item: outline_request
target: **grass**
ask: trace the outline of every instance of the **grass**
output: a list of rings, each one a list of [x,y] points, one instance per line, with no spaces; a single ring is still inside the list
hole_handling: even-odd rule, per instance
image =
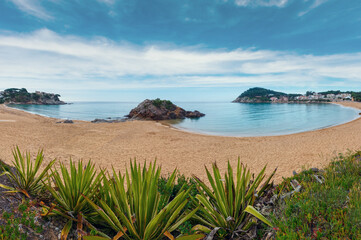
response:
[[[302,172],[302,173],[292,178],[286,179],[280,186],[286,186],[282,192],[289,192],[288,183],[295,178],[302,186],[303,190],[295,194],[284,202],[280,202],[278,206],[279,210],[273,217],[274,224],[277,226],[276,231],[276,239],[361,239],[361,152],[357,152],[346,156],[341,155],[336,159],[323,171],[315,173],[311,170]],[[322,184],[316,180],[315,175],[320,176]]]

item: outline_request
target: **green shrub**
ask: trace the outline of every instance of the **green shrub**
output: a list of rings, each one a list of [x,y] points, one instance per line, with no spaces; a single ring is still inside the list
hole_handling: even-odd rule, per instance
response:
[[[55,205],[44,208],[44,216],[53,215],[59,215],[68,220],[62,231],[61,235],[63,239],[66,239],[71,229],[74,222],[76,222],[78,230],[83,228],[83,223],[86,223],[89,228],[93,229],[93,227],[86,221],[97,215],[88,203],[86,199],[94,200],[98,197],[99,189],[103,174],[97,174],[94,163],[93,165],[90,160],[85,166],[82,161],[79,161],[77,165],[70,160],[70,165],[69,170],[64,164],[60,163],[60,172],[56,169],[52,170],[52,180],[54,181],[48,183],[47,187],[55,201]]]
[[[167,185],[169,180],[170,181],[172,180],[168,177],[160,177],[158,184],[158,189],[159,193],[163,196],[164,195],[169,196],[169,200],[165,202],[161,202],[159,206],[159,210],[165,206],[176,197],[180,190],[184,190],[188,191],[189,189],[189,194],[190,198],[183,211],[190,210],[196,208],[198,204],[196,200],[195,201],[195,196],[199,193],[197,187],[196,181],[192,178],[188,178],[183,175],[178,175],[177,180],[173,187]],[[193,226],[197,224],[196,222],[191,219],[185,222],[176,229],[183,235],[192,234],[195,232],[192,229]],[[162,198],[165,199],[167,198]]]
[[[157,107],[158,108],[160,108],[163,102],[163,101],[158,98],[152,101],[153,105]]]
[[[43,162],[44,157],[43,155],[43,151],[39,151],[34,161],[31,160],[30,153],[22,154],[18,146],[13,151],[14,161],[12,162],[15,168],[16,172],[14,172],[3,164],[0,165],[3,171],[2,175],[6,175],[13,186],[6,186],[0,183],[0,187],[7,189],[9,193],[14,192],[20,192],[29,197],[32,195],[34,196],[40,192],[44,188],[43,182],[48,179],[48,171],[52,166],[55,162],[55,159],[45,166],[44,170],[40,172],[40,168]]]
[[[99,214],[116,233],[115,238],[122,238],[130,240],[152,240],[161,239],[165,236],[173,240],[174,238],[171,233],[194,215],[197,209],[190,211],[183,211],[188,202],[189,188],[186,192],[182,187],[171,202],[169,194],[161,195],[158,191],[158,183],[161,171],[161,167],[156,167],[156,163],[150,164],[147,169],[146,164],[142,167],[134,161],[130,166],[130,173],[127,169],[125,176],[113,170],[113,175],[111,179],[109,176],[109,181],[103,181],[103,192],[108,194],[99,200],[99,206],[91,200],[87,198],[88,201]],[[173,191],[174,184],[176,176],[176,171],[174,171],[167,181],[165,188]],[[193,236],[187,236],[187,239],[198,239],[201,235],[195,235]],[[158,207],[165,202],[170,202],[162,208]]]
[[[248,230],[255,222],[252,215],[267,224],[271,226],[271,223],[258,212],[253,206],[256,198],[262,196],[265,190],[271,186],[269,183],[275,172],[269,176],[260,189],[258,188],[265,177],[265,167],[255,178],[245,166],[240,164],[240,160],[238,160],[237,170],[234,177],[232,167],[228,161],[228,170],[222,179],[220,172],[216,164],[212,164],[213,172],[213,177],[206,167],[206,171],[211,188],[194,175],[194,178],[200,186],[199,194],[195,197],[199,200],[201,206],[200,210],[194,218],[204,226],[196,226],[209,233],[212,230],[216,231],[219,237],[224,238],[232,236],[237,232],[243,232]]]
[[[152,100],[152,104],[158,108],[161,108],[159,107],[164,106],[166,109],[171,110],[173,106],[173,103],[171,101],[167,100],[162,100],[158,98],[154,100]]]

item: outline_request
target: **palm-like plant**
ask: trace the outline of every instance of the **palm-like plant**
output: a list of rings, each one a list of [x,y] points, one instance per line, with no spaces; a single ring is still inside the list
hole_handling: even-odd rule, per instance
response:
[[[94,163],[93,165],[90,160],[87,165],[84,166],[82,161],[79,161],[77,165],[70,160],[70,164],[69,171],[64,164],[60,163],[60,172],[56,169],[52,171],[52,184],[49,180],[47,187],[53,197],[54,197],[56,204],[50,207],[44,206],[44,216],[51,215],[59,215],[69,220],[64,227],[61,234],[61,239],[66,239],[69,232],[74,222],[77,222],[78,231],[82,228],[83,222],[86,222],[89,227],[93,228],[87,221],[97,214],[92,209],[85,199],[86,198],[94,200],[98,193],[103,174],[97,174]]]
[[[179,226],[193,216],[198,209],[188,212],[184,212],[185,207],[188,202],[188,195],[189,191],[181,190],[173,200],[169,202],[169,195],[161,195],[158,191],[158,180],[160,176],[161,168],[156,166],[155,162],[147,167],[145,163],[143,168],[134,161],[130,166],[130,174],[127,169],[125,176],[119,172],[118,174],[113,170],[113,177],[107,181],[104,181],[103,190],[108,194],[99,200],[99,206],[87,198],[88,201],[99,214],[117,234],[113,239],[118,239],[122,237],[129,240],[155,240],[160,239],[166,236],[170,239],[174,239],[171,233]],[[167,187],[172,188],[176,177],[176,171],[174,171],[167,182]],[[183,239],[199,239],[204,235],[183,236]],[[164,208],[160,207],[163,202],[169,203]]]
[[[228,170],[222,179],[219,169],[215,163],[212,165],[213,171],[213,176],[206,167],[206,172],[211,188],[195,176],[193,176],[200,186],[199,193],[196,197],[199,201],[201,205],[198,213],[193,218],[203,224],[194,228],[196,229],[206,229],[210,232],[213,228],[213,236],[217,230],[222,229],[223,235],[232,235],[238,232],[244,231],[250,228],[254,222],[249,218],[249,213],[265,223],[271,226],[271,223],[256,210],[253,206],[257,196],[261,196],[270,185],[269,183],[276,170],[270,176],[264,183],[262,188],[258,189],[260,184],[265,179],[265,166],[255,179],[248,169],[238,160],[238,165],[235,180],[233,174],[233,169],[228,161]]]
[[[39,171],[44,159],[43,150],[39,151],[34,161],[32,160],[29,152],[22,154],[18,146],[13,151],[14,160],[12,162],[14,166],[16,171],[11,171],[11,169],[5,168],[2,164],[1,167],[3,171],[2,175],[7,175],[10,181],[13,185],[13,187],[0,184],[0,187],[4,188],[9,190],[5,192],[22,192],[25,196],[30,197],[31,195],[35,195],[41,191],[44,187],[43,183],[48,177],[48,170],[51,168],[55,161],[55,159],[47,164],[43,170],[44,171]]]

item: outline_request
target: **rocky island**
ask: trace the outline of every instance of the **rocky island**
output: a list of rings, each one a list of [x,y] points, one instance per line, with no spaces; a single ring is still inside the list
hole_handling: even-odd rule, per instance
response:
[[[330,102],[353,101],[361,101],[361,92],[352,92],[354,91],[341,92],[340,90],[334,91],[332,90],[324,92],[319,92],[307,91],[306,94],[289,94],[258,87],[254,87],[256,88],[251,88],[244,92],[233,101],[231,102],[242,103],[321,103]]]
[[[158,98],[154,100],[147,99],[140,103],[136,108],[132,109],[126,117],[131,120],[171,120],[175,119],[196,118],[200,118],[206,115],[196,110],[194,111],[187,111],[179,107],[168,100],[161,100]]]
[[[7,104],[24,104],[45,105],[60,105],[67,104],[59,99],[60,95],[58,94],[49,93],[37,91],[33,93],[29,93],[26,88],[17,89],[19,88],[10,88],[3,91],[0,91],[0,104],[4,103]]]

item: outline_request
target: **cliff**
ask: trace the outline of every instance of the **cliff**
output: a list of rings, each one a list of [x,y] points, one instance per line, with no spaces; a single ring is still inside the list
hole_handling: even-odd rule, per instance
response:
[[[177,106],[170,101],[158,99],[152,100],[146,99],[135,108],[130,111],[129,115],[125,116],[130,119],[137,120],[169,120],[174,119],[195,118],[200,118],[206,115],[197,111],[187,111]]]
[[[24,88],[19,89],[15,88],[11,88],[0,92],[0,103],[13,104],[25,104],[46,105],[58,105],[67,104],[59,99],[60,95],[58,94],[49,93],[41,92],[37,91],[33,93],[30,93]]]

